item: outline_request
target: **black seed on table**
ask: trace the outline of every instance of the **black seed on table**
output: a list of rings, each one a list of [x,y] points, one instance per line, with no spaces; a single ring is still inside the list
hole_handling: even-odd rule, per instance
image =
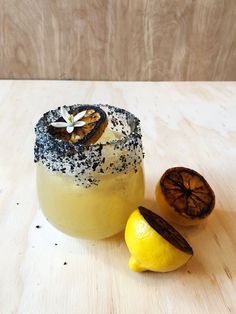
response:
[[[59,244],[55,243],[55,247],[56,246]]]
[[[36,229],[37,227],[38,229],[42,227],[40,225],[36,225]]]
[[[19,205],[19,202],[17,202],[16,205]]]
[[[65,261],[63,265],[67,265],[67,261],[66,263]]]

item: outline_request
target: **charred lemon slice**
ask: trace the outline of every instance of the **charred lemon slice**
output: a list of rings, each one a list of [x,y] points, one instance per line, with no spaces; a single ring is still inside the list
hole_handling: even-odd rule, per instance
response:
[[[195,171],[184,167],[175,167],[167,170],[162,176],[156,188],[156,197],[158,208],[161,213],[168,220],[183,225],[193,225],[198,223],[201,221],[211,213],[215,205],[215,196],[213,191],[210,186],[204,178],[204,177]]]
[[[167,272],[175,270],[182,266],[190,259],[193,254],[193,250],[186,240],[181,235],[181,234],[162,218],[144,207],[140,207],[132,213],[127,222],[125,233],[125,240],[131,255],[129,262],[130,269],[137,272],[148,270],[159,272]]]
[[[76,143],[85,144],[89,144],[96,143],[103,133],[108,123],[108,120],[105,112],[101,108],[97,106],[87,105],[82,105],[72,111],[67,112],[72,118],[77,116],[80,112],[84,114],[80,120],[81,127],[75,127],[71,133],[68,133],[65,127],[56,128],[52,126],[49,127],[49,133],[54,137],[61,140]],[[55,122],[64,122],[63,117],[61,117]]]

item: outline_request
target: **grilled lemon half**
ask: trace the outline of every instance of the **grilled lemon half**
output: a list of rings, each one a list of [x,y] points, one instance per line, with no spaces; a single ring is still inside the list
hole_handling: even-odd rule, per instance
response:
[[[147,270],[158,272],[167,272],[175,270],[184,265],[193,255],[193,250],[186,240],[181,235],[181,234],[170,225],[162,218],[144,207],[140,207],[132,213],[127,222],[125,233],[125,240],[131,255],[129,262],[130,269],[136,272],[139,272]]]
[[[64,127],[60,128],[55,128],[51,126],[49,128],[49,132],[52,136],[56,138],[64,141],[82,144],[86,145],[96,143],[103,133],[108,125],[108,121],[107,116],[104,110],[98,106],[92,105],[81,105],[74,110],[68,113],[74,116],[83,111],[86,111],[85,115],[80,121],[84,122],[85,124],[79,128],[75,128],[71,134],[68,133]],[[64,118],[60,117],[56,122],[62,122]]]
[[[162,176],[156,188],[156,197],[158,209],[166,220],[182,225],[195,225],[202,221],[205,218],[210,215],[215,205],[215,195],[209,184],[207,182],[202,175],[192,169],[181,167],[175,167],[167,170]]]

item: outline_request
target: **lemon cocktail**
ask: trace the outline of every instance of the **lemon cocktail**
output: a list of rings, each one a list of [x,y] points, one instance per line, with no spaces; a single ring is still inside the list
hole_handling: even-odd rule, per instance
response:
[[[93,106],[85,105],[75,105],[66,108],[49,111],[40,119],[36,127],[35,161],[37,165],[37,187],[40,206],[49,222],[62,231],[70,235],[90,239],[100,239],[108,237],[123,230],[131,212],[142,203],[144,195],[144,179],[142,165],[143,154],[139,119],[125,110],[106,105]]]

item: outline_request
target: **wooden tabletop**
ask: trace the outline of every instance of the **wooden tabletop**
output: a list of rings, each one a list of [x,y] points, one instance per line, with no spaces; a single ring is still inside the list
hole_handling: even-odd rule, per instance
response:
[[[37,314],[65,314],[156,313],[236,313],[236,116],[236,83],[230,82],[169,83],[95,82],[57,81],[0,81],[0,253],[0,314]],[[51,226],[40,212],[35,187],[35,166],[33,162],[34,128],[36,122],[44,112],[60,105],[75,103],[109,103],[129,110],[141,119],[145,154],[146,196],[145,205],[154,210],[156,209],[154,193],[156,184],[161,175],[167,168],[177,165],[189,167],[199,171],[207,180],[216,193],[216,207],[209,219],[199,227],[191,228],[176,228],[187,238],[194,250],[194,256],[187,265],[172,273],[134,273],[127,268],[129,254],[122,234],[103,241],[87,241],[69,237],[61,233]]]

